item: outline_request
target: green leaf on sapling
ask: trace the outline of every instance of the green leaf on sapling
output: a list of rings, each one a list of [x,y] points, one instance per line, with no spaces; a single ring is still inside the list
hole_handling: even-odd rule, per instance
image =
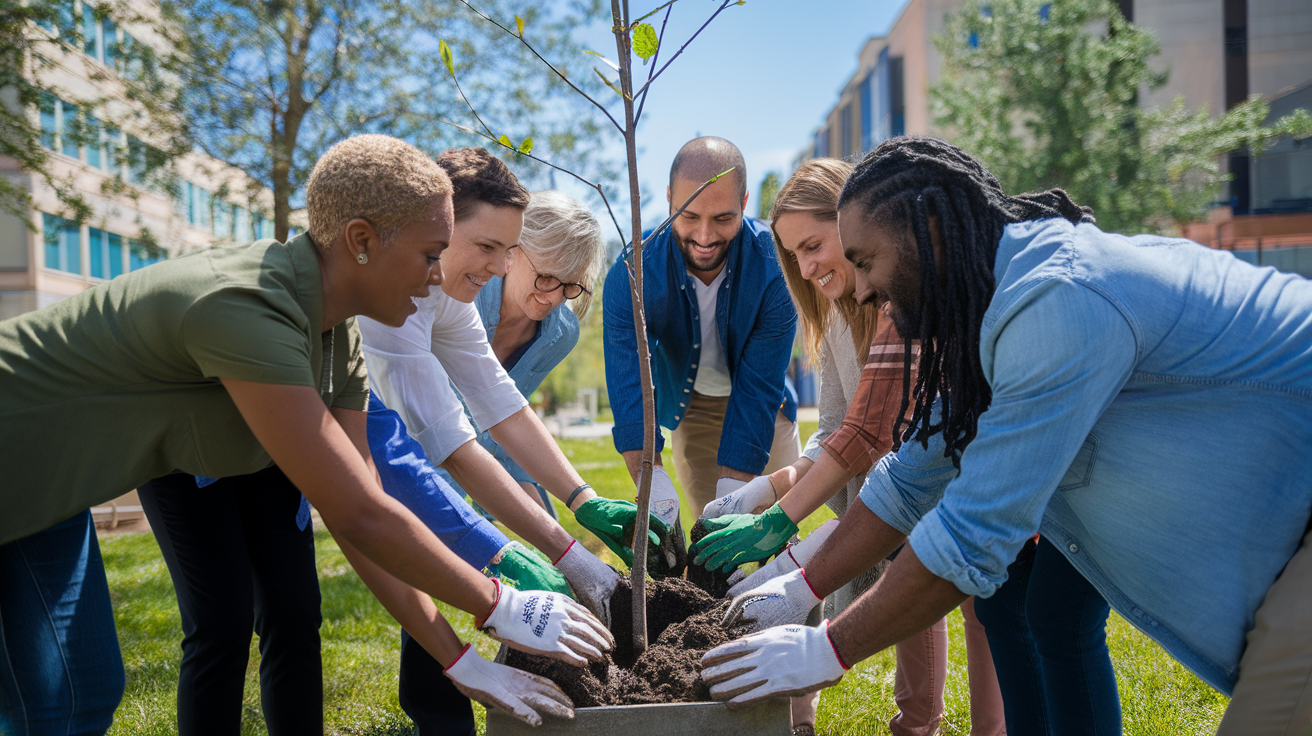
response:
[[[439,54],[449,72],[453,77],[455,76],[453,55],[449,46],[445,40],[439,39]]]
[[[625,97],[621,89],[612,82],[607,77],[594,67],[594,71],[609,88],[621,97]]]
[[[497,140],[500,144],[512,150],[515,148],[513,144],[509,138],[507,134],[502,134]]]
[[[518,34],[521,39],[523,38],[525,23],[523,19],[517,15],[515,17],[516,25],[517,23]]]
[[[533,141],[531,137],[526,137],[517,149],[518,153],[526,155],[532,152],[533,145]]]
[[[642,23],[634,28],[632,39],[634,53],[641,57],[644,64],[655,55],[658,49],[659,41],[656,31],[650,24]]]

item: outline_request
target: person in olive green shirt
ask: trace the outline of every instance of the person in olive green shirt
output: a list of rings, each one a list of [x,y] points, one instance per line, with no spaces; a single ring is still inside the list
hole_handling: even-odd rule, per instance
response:
[[[335,145],[318,162],[306,188],[310,231],[284,244],[271,240],[183,256],[113,280],[44,309],[0,323],[0,615],[0,730],[39,733],[51,722],[74,723],[77,732],[104,733],[122,692],[122,672],[99,552],[86,510],[156,477],[179,471],[212,478],[252,473],[276,463],[313,504],[362,579],[472,697],[512,711],[528,722],[540,721],[539,712],[570,716],[569,702],[553,684],[481,660],[458,640],[428,595],[477,615],[482,629],[509,645],[577,664],[598,660],[614,641],[597,620],[565,596],[502,587],[456,557],[424,525],[380,488],[365,439],[367,384],[355,314],[400,326],[442,276],[437,264],[452,228],[451,185],[439,166],[410,145],[385,136],[358,136]]]

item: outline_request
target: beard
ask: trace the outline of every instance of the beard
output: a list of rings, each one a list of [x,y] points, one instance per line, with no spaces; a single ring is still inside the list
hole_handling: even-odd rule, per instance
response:
[[[690,270],[703,272],[715,270],[725,262],[729,254],[729,241],[723,240],[708,244],[702,244],[695,241],[685,241],[672,226],[670,231],[676,245],[682,254],[686,265]],[[702,259],[692,255],[691,248],[693,244],[700,246],[704,245],[718,248],[711,256]]]
[[[882,296],[886,301],[885,313],[892,321],[899,335],[905,339],[922,339],[921,331],[923,326],[923,298],[915,254],[904,249],[899,253],[897,265],[886,293],[873,295],[866,302],[877,300]]]

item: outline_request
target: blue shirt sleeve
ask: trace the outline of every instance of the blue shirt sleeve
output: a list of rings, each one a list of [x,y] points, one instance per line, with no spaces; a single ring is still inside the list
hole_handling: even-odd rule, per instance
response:
[[[862,488],[862,501],[887,523],[910,534],[908,542],[926,568],[967,594],[988,597],[1006,580],[1006,569],[1027,539],[1037,531],[1049,501],[1093,427],[1128,379],[1138,357],[1135,335],[1123,314],[1103,296],[1080,284],[1055,279],[1039,284],[993,317],[981,333],[984,374],[994,392],[990,408],[980,416],[977,438],[963,451],[960,475],[943,455],[941,435],[927,450],[917,445],[904,445],[897,457],[881,461]]]
[[[785,380],[795,335],[797,315],[783,279],[777,278],[770,282],[764,295],[754,296],[739,294],[736,298],[762,298],[764,305],[744,345],[740,359],[734,369],[733,384],[726,412],[717,458],[718,464],[743,472],[759,474],[767,464],[774,439],[775,418],[783,403],[786,391]]]
[[[631,251],[626,249],[616,261],[606,278],[602,296],[604,359],[608,394],[615,424],[612,434],[615,447],[618,452],[641,450],[643,445],[644,427],[639,367],[628,271],[625,256],[631,257]],[[656,453],[663,449],[663,438],[659,430],[656,434]],[[649,353],[654,346],[649,332]]]
[[[465,500],[446,483],[427,459],[420,444],[409,436],[401,419],[396,412],[386,408],[375,395],[371,395],[367,424],[367,435],[371,453],[386,492],[404,505],[464,561],[479,569],[486,567],[497,553],[509,542],[508,538],[493,525],[474,511]]]

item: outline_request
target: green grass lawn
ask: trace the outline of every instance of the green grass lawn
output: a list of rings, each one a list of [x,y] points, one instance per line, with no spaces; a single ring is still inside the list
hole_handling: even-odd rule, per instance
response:
[[[399,707],[396,690],[399,652],[399,628],[356,577],[328,533],[319,529],[315,537],[323,605],[322,639],[326,733],[368,736],[411,733],[410,722]],[[176,682],[180,652],[181,628],[173,589],[157,545],[150,534],[131,534],[101,539],[127,675],[127,691],[110,734],[166,735],[176,733]],[[1227,700],[1167,656],[1157,645],[1114,614],[1107,631],[1119,682],[1127,736],[1177,736],[1214,733]],[[891,649],[861,663],[821,698],[818,732],[845,735],[888,734],[886,723],[895,713],[893,698],[894,659]],[[623,463],[608,440],[565,440],[560,444],[576,468],[602,495],[632,498],[632,484]],[[961,615],[955,611],[949,618],[950,653],[944,734],[969,734],[969,706]],[[258,652],[253,640],[247,676],[242,734],[266,734],[260,710],[257,674]],[[475,642],[480,653],[491,658],[495,643],[473,630],[471,616],[442,605],[442,609],[462,639]],[[611,564],[619,564],[601,542],[580,528],[557,501],[563,526],[595,553]],[[824,508],[801,525],[805,534],[833,515]],[[690,529],[695,516],[683,508],[684,529]],[[808,437],[816,425],[802,425],[801,435]],[[482,708],[475,706],[482,731]]]

